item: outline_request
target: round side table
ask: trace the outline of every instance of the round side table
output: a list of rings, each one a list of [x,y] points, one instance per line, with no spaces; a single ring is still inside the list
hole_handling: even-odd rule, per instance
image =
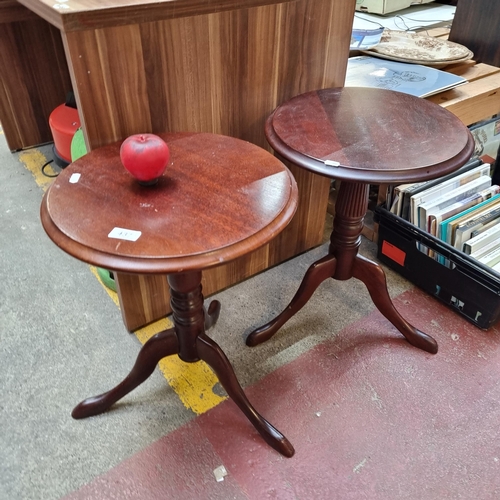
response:
[[[74,162],[61,173],[44,196],[41,207],[41,219],[48,236],[63,250],[78,259],[96,266],[125,273],[154,274],[166,275],[170,287],[173,327],[154,336],[142,347],[132,371],[119,385],[104,394],[84,400],[72,412],[73,418],[83,418],[103,412],[147,379],[163,357],[176,354],[185,362],[205,361],[212,367],[226,391],[269,445],[285,456],[293,456],[294,449],[287,439],[255,410],[246,397],[227,358],[220,347],[206,334],[206,330],[215,324],[220,310],[220,302],[212,301],[208,310],[204,309],[201,282],[202,270],[222,264],[249,253],[267,243],[287,225],[296,210],[298,197],[296,183],[288,169],[276,158],[261,148],[244,141],[219,135],[200,133],[161,134],[170,147],[171,157],[165,173],[154,186],[141,186],[122,166],[119,155],[120,142],[93,151]]]
[[[277,108],[266,122],[266,137],[276,152],[301,167],[321,175],[341,180],[335,207],[334,225],[328,254],[309,268],[296,294],[285,310],[273,320],[252,332],[247,338],[247,345],[254,346],[268,340],[287,321],[305,305],[319,285],[329,277],[338,280],[359,279],[365,284],[376,307],[404,336],[410,344],[434,354],[439,347],[433,338],[410,325],[396,310],[389,296],[384,271],[379,265],[358,254],[364,217],[368,209],[369,184],[396,184],[423,181],[444,175],[457,169],[470,159],[473,153],[474,141],[469,131],[454,115],[435,104],[406,94],[383,89],[347,87],[326,89],[306,93],[293,98]]]

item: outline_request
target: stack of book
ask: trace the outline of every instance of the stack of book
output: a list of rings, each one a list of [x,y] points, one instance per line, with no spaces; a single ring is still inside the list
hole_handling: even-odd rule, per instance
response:
[[[401,185],[390,189],[388,193],[387,204],[391,212],[475,259],[479,262],[500,273],[500,187],[492,184],[491,165],[479,159],[473,159],[456,172],[440,178],[425,182]],[[419,248],[438,259],[430,250]]]

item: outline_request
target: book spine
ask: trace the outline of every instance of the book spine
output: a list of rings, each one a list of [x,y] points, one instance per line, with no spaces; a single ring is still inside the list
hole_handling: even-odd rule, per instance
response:
[[[477,236],[498,223],[498,219],[495,219],[491,221],[482,225],[481,227],[477,227],[472,230],[469,239],[470,239]]]
[[[447,179],[441,183],[429,188],[429,189],[418,194],[410,197],[410,207],[409,212],[410,222],[418,226],[419,226],[419,206],[423,204],[430,198],[436,198],[448,192],[475,180],[483,176],[490,177],[490,165],[481,163],[472,169]]]
[[[463,250],[463,244],[481,232],[498,223],[497,219],[500,217],[500,208],[499,213],[494,217],[492,217],[490,221],[484,220],[483,223],[479,223],[473,226],[464,227],[460,227],[460,226],[456,228],[452,244],[454,247],[460,250]]]
[[[462,246],[459,247],[455,246],[457,230],[468,218],[477,217],[488,211],[492,210],[499,206],[500,202],[500,194],[496,194],[490,199],[480,203],[474,207],[467,209],[462,213],[443,221],[441,230],[442,238],[446,242],[462,250]],[[470,229],[463,233],[462,242],[464,242],[470,238]],[[473,213],[477,214],[475,217]]]
[[[496,238],[500,235],[500,223],[494,226],[475,237],[469,240],[464,243],[464,252],[469,255]]]
[[[479,249],[477,251],[470,254],[471,257],[477,259],[477,260],[482,257],[494,250],[500,245],[500,239],[495,239],[495,240],[491,242]]]
[[[465,222],[456,229],[465,229],[473,227],[484,224],[490,221],[499,217],[500,215],[500,207],[495,209],[488,213],[481,215],[475,219],[471,219]]]
[[[479,262],[489,267],[493,267],[495,265],[500,262],[500,247],[497,247],[496,249],[488,253],[482,257],[478,259]]]
[[[468,208],[472,207],[490,198],[498,192],[498,186],[494,186],[475,194],[471,196],[446,207],[444,211],[440,213],[436,214],[431,214],[430,217],[431,221],[435,220],[437,225],[446,219],[458,214],[462,212]]]
[[[441,196],[434,200],[422,205],[418,208],[419,226],[420,228],[425,230],[428,223],[428,210],[440,210],[456,202],[461,201],[475,194],[480,190],[486,189],[491,183],[491,178],[484,176],[482,176]]]

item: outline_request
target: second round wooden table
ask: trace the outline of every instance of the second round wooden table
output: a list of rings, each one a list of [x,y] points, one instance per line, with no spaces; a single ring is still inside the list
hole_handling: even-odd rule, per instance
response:
[[[376,307],[404,336],[412,345],[432,353],[437,352],[438,346],[433,338],[408,323],[395,308],[388,293],[385,274],[381,267],[358,253],[364,219],[368,206],[370,184],[398,184],[428,180],[452,172],[469,160],[473,152],[474,142],[469,130],[451,113],[437,105],[410,95],[385,89],[348,87],[324,89],[299,95],[278,107],[266,122],[266,135],[271,146],[281,155],[299,166],[315,173],[341,181],[335,207],[335,216],[328,254],[309,268],[297,292],[286,309],[273,320],[250,333],[246,345],[254,346],[269,339],[295,314],[305,305],[319,285],[328,278],[339,280],[359,279],[365,284]]]

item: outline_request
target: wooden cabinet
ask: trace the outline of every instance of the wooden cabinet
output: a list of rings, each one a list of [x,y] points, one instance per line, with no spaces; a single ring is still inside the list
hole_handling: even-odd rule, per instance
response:
[[[88,148],[92,149],[140,132],[186,131],[219,133],[244,139],[269,149],[264,133],[264,120],[280,103],[300,93],[321,88],[343,85],[347,63],[355,0],[216,0],[209,2],[199,0],[129,1],[125,6],[121,1],[69,0],[62,5],[48,0],[19,0],[22,4],[61,31],[73,87]],[[298,211],[291,224],[270,244],[248,256],[210,271],[204,277],[204,291],[206,295],[226,287],[321,243],[329,190],[330,180],[291,166],[299,188],[300,197]],[[168,291],[165,278],[117,274],[117,282],[124,321],[130,331],[167,314],[169,310]]]
[[[67,94],[72,88],[60,32],[54,27],[14,0],[0,0],[0,120],[9,147],[12,151],[52,141],[48,118],[53,109],[64,102]]]

